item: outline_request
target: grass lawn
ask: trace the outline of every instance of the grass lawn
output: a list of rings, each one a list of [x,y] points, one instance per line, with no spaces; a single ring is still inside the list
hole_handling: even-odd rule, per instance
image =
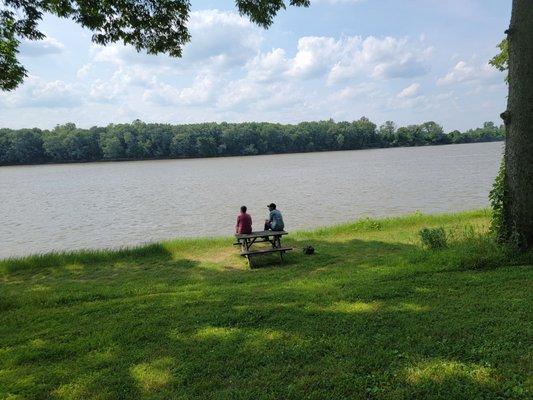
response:
[[[263,266],[250,271],[230,238],[172,241],[131,250],[61,254],[0,261],[0,398],[115,399],[431,399],[527,399],[532,392],[532,253],[516,257],[504,255],[477,232],[486,231],[490,214],[483,210],[451,215],[417,216],[380,220],[369,220],[308,232],[292,232],[284,242],[296,248],[279,267],[276,256],[264,257]],[[433,251],[423,249],[417,233],[422,227],[444,226],[450,236],[448,249]],[[303,255],[301,248],[309,243],[317,249],[314,256]]]

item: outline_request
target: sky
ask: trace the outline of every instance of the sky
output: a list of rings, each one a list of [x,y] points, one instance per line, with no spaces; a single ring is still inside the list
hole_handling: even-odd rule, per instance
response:
[[[237,12],[233,1],[192,0],[192,11],[188,25],[192,38],[181,59],[135,52],[133,48],[117,44],[102,47],[91,42],[91,32],[67,20],[46,15],[39,28],[48,36],[42,41],[22,42],[19,57],[30,73],[23,85],[11,92],[0,92],[0,127],[17,128],[50,128],[70,121],[81,127],[128,122],[138,119],[148,122],[169,123],[268,121],[286,123],[332,119],[336,121],[351,121],[365,116],[377,124],[390,120],[402,125],[433,121],[441,124],[446,131],[474,128],[488,120],[500,124],[499,114],[505,109],[507,90],[503,74],[486,63],[498,52],[496,48],[510,22],[511,0],[312,0],[309,9],[290,7],[279,13],[269,30],[258,27]]]

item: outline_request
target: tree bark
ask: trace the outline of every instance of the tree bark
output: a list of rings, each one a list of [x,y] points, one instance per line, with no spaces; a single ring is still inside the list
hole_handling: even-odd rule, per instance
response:
[[[504,214],[508,231],[517,235],[521,248],[526,249],[533,247],[533,0],[513,0],[510,28],[507,32],[509,43],[509,91],[507,109],[502,115],[506,128],[505,163],[505,184],[508,196],[504,201]]]

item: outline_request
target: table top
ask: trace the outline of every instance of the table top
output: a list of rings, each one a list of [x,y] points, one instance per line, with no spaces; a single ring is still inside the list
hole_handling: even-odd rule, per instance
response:
[[[281,236],[286,235],[289,233],[285,231],[275,231],[269,230],[267,231],[259,231],[253,232],[250,234],[235,234],[236,239],[247,239],[266,236]]]

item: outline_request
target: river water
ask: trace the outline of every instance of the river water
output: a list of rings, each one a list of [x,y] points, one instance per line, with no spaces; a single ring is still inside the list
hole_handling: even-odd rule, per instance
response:
[[[169,238],[232,235],[239,206],[246,204],[254,220],[254,229],[260,229],[267,214],[266,203],[275,202],[284,215],[286,229],[290,231],[339,223],[369,216],[390,216],[420,211],[426,213],[457,211],[488,206],[488,191],[499,167],[503,146],[503,142],[438,146],[226,158],[0,167],[0,258],[67,249],[120,247]]]

